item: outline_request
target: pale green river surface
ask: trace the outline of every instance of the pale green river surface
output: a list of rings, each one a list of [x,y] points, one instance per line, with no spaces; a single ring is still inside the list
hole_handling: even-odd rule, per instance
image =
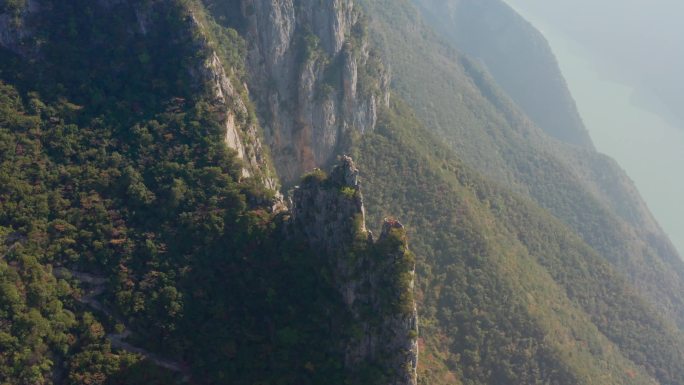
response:
[[[588,51],[568,37],[563,35],[542,21],[517,9],[522,15],[544,34],[552,48],[587,128],[598,150],[616,159],[635,183],[655,217],[682,255],[684,251],[684,149],[684,131],[673,127],[660,116],[639,106],[634,102],[635,92],[633,87],[610,80],[598,71],[598,62],[589,55]]]

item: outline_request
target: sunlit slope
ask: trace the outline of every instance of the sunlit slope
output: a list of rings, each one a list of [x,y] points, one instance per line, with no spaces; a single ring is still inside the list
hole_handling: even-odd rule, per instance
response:
[[[394,91],[403,97],[426,127],[447,143],[467,165],[513,190],[531,198],[571,228],[630,282],[640,292],[680,326],[684,324],[684,303],[679,295],[684,289],[684,269],[676,251],[649,212],[632,183],[613,161],[591,150],[566,145],[549,137],[526,117],[499,87],[486,71],[445,43],[422,21],[419,11],[407,1],[391,1],[377,0],[366,2],[373,17],[373,27],[386,48],[385,52],[392,66]]]
[[[425,384],[449,383],[453,375],[466,384],[505,383],[612,384],[665,383],[680,381],[684,376],[680,366],[681,354],[677,346],[682,337],[674,326],[656,315],[654,308],[643,301],[627,282],[566,226],[532,202],[485,180],[457,159],[451,151],[440,144],[411,114],[407,105],[397,105],[394,112],[384,115],[378,132],[365,137],[354,152],[364,170],[363,183],[369,193],[366,202],[371,217],[380,218],[390,214],[391,207],[411,228],[412,247],[418,256],[420,333],[423,344],[419,376]]]

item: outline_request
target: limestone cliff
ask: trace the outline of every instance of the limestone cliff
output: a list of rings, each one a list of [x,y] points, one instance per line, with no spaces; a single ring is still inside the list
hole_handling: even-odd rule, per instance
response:
[[[197,11],[190,11],[192,29],[200,36],[201,51],[205,54],[202,64],[197,69],[193,69],[193,73],[199,81],[207,85],[210,94],[214,102],[219,106],[218,110],[225,129],[225,141],[228,146],[236,151],[238,158],[243,160],[243,176],[256,178],[268,188],[274,190],[278,190],[278,181],[270,165],[268,154],[263,147],[258,125],[255,117],[250,112],[248,106],[250,102],[247,86],[239,80],[234,71],[217,53],[218,48],[212,43],[211,29],[208,25],[209,21],[204,13]]]
[[[250,87],[255,95],[267,142],[271,149],[278,173],[284,183],[293,183],[303,171],[328,164],[354,132],[362,133],[375,127],[379,104],[389,104],[389,75],[379,58],[369,47],[363,17],[353,0],[337,0],[320,2],[316,0],[242,0],[242,7],[246,28],[245,35],[248,42],[248,68],[250,72]]]
[[[345,364],[352,372],[362,364],[367,364],[379,369],[384,375],[389,385],[416,385],[416,370],[418,354],[417,337],[417,316],[413,293],[415,262],[407,247],[405,230],[401,224],[394,220],[385,220],[382,233],[376,242],[365,226],[365,215],[357,169],[350,158],[342,157],[340,162],[327,177],[320,169],[308,175],[294,192],[290,223],[290,232],[303,235],[313,250],[325,258],[330,268],[333,283],[354,318],[352,337],[342,343],[345,354]]]
[[[206,8],[197,3],[119,0],[99,0],[92,5],[101,10],[122,10],[135,17],[127,26],[129,34],[138,36],[142,39],[156,28],[157,8],[172,6],[183,8],[187,14],[184,28],[195,40],[199,60],[188,67],[198,85],[204,85],[222,117],[226,132],[226,142],[244,161],[243,175],[256,177],[272,189],[277,188],[276,177],[269,164],[274,165],[282,182],[292,184],[304,171],[326,165],[345,148],[355,134],[375,129],[378,108],[389,103],[389,72],[369,43],[363,14],[353,0],[338,0],[321,2],[314,0],[241,0],[239,6],[241,14],[239,23],[223,23],[212,10],[211,1],[205,1]],[[60,4],[52,0],[28,0],[10,10],[0,10],[0,45],[24,56],[40,56],[40,41],[51,38],[34,33]],[[246,73],[237,70],[235,60],[226,60],[221,45],[231,44],[214,32],[227,27],[239,27],[247,52],[240,52],[240,63],[244,58]],[[256,106],[256,114],[249,108],[253,100]],[[237,7],[226,5],[234,14]]]

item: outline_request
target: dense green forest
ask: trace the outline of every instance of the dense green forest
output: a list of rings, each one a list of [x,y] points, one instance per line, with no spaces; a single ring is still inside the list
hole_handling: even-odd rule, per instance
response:
[[[683,266],[632,187],[612,161],[591,150],[559,143],[534,124],[479,63],[465,56],[422,22],[420,12],[407,0],[344,0],[307,14],[304,0],[291,9],[277,1],[41,1],[0,1],[0,319],[0,384],[414,384],[416,338],[418,346],[417,384],[684,384],[681,287]],[[253,94],[278,85],[279,79],[255,79],[249,59],[257,48],[270,47],[275,58],[284,51],[275,42],[291,28],[295,62],[281,65],[321,76],[326,92],[314,94],[328,120],[363,115],[338,131],[341,136],[328,158],[351,154],[359,170],[345,156],[303,176],[295,189],[279,192],[267,143],[277,142],[279,125],[262,100],[304,112],[308,102]],[[272,22],[274,36],[249,29],[259,17]],[[235,127],[244,154],[228,146],[227,135]],[[338,57],[322,51],[334,38],[342,38]],[[385,104],[382,88],[392,72],[391,102]],[[333,37],[313,34],[322,22]],[[365,131],[356,126],[368,120],[374,124]],[[330,95],[344,95],[336,108]],[[317,128],[293,126],[303,132]]]
[[[24,67],[21,58],[3,53],[3,75],[20,87],[0,84],[1,183],[0,209],[2,313],[0,371],[3,383],[29,384],[56,383],[87,384],[171,383],[190,378],[196,383],[342,383],[344,376],[338,347],[327,340],[342,340],[349,331],[346,311],[323,270],[329,267],[301,240],[284,238],[283,219],[270,211],[273,194],[254,180],[241,177],[241,163],[224,143],[217,107],[186,70],[206,53],[192,51],[194,37],[186,22],[188,8],[182,3],[157,5],[155,14],[162,28],[147,36],[129,35],[130,9],[122,6],[108,15],[89,2],[62,5],[52,24],[40,26],[52,35],[43,52],[51,60]],[[123,335],[143,353],[134,354],[111,342]],[[222,40],[223,52],[238,51],[229,39]],[[180,375],[158,367],[160,361]],[[85,60],[94,52],[98,52],[96,61]],[[160,352],[158,357],[144,351]]]
[[[2,83],[2,210],[0,221],[4,243],[1,270],[3,302],[2,374],[11,383],[44,383],[54,375],[62,376],[70,383],[173,383],[172,375],[154,368],[155,359],[143,360],[145,354],[113,353],[110,338],[128,328],[136,345],[163,352],[175,369],[201,383],[253,383],[259,381],[286,383],[345,383],[338,346],[327,342],[348,340],[353,332],[351,317],[333,288],[329,270],[335,263],[311,252],[302,236],[288,236],[282,216],[273,216],[266,206],[249,203],[269,201],[247,181],[239,183],[237,162],[220,140],[206,140],[220,131],[210,114],[199,106],[184,113],[167,112],[141,126],[136,125],[130,140],[116,140],[111,129],[103,127],[80,127],[60,119],[60,108],[75,109],[74,105],[47,106],[35,97],[25,104],[15,89]],[[98,307],[86,300],[89,282],[80,271],[89,271],[106,278]],[[374,247],[355,250],[380,258],[394,248],[392,237]],[[392,286],[391,276],[401,277],[402,268],[388,275],[387,298],[407,290]],[[358,370],[368,384],[383,376],[370,368]]]
[[[454,375],[465,383],[615,383],[651,383],[650,375],[662,383],[678,383],[684,374],[679,368],[681,336],[672,324],[657,316],[655,310],[629,288],[623,278],[565,226],[529,200],[518,198],[506,189],[485,180],[460,161],[420,125],[404,104],[398,104],[393,112],[387,112],[377,132],[364,138],[356,151],[368,185],[367,198],[370,217],[380,218],[392,210],[402,217],[410,219],[412,245],[418,251],[421,336],[424,340],[423,358],[435,358],[421,363],[425,383],[440,383]]]
[[[564,144],[552,139],[530,121],[497,84],[487,71],[474,60],[444,42],[446,37],[434,32],[422,19],[419,11],[408,0],[364,2],[371,14],[376,15],[371,26],[375,37],[383,46],[393,69],[394,89],[407,103],[425,126],[452,149],[465,164],[492,180],[523,196],[527,196],[567,225],[606,260],[644,297],[682,329],[682,297],[676,294],[681,292],[684,272],[679,255],[655,221],[631,181],[614,161],[594,151]],[[487,1],[493,9],[499,1]]]

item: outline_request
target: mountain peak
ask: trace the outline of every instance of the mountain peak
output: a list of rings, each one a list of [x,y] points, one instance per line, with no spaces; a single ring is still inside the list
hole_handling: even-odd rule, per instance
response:
[[[358,178],[359,171],[350,157],[342,155],[328,177],[320,170],[316,170],[304,177],[303,182],[294,192],[291,224],[296,231],[302,231],[312,248],[327,260],[334,284],[352,315],[359,334],[350,338],[344,343],[345,361],[352,371],[363,363],[377,366],[385,375],[389,385],[415,385],[418,358],[416,305],[413,299],[415,264],[414,256],[408,249],[405,230],[397,220],[384,220],[382,235],[375,243],[370,231],[366,230],[364,205]]]

